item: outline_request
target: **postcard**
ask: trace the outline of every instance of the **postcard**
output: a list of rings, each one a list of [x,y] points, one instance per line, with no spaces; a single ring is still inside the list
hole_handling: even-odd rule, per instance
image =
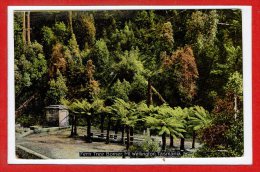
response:
[[[251,64],[252,60],[251,49],[251,6],[47,6],[9,6],[8,13],[8,163],[13,164],[128,164],[132,165],[145,164],[190,164],[195,165],[204,164],[233,165],[252,164],[252,81]]]

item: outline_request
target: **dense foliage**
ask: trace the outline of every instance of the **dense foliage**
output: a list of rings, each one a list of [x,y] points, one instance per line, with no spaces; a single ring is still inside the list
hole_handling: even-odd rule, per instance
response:
[[[110,127],[126,129],[128,143],[133,131],[140,132],[149,126],[155,134],[162,136],[162,150],[166,149],[166,137],[170,136],[172,143],[174,138],[182,138],[183,145],[186,137],[198,138],[204,145],[200,150],[224,150],[229,152],[219,156],[239,156],[243,155],[243,131],[242,52],[242,23],[240,10],[205,10],[173,10],[75,11],[18,12],[14,13],[15,67],[15,90],[17,121],[30,126],[40,121],[27,119],[39,119],[44,113],[44,107],[53,104],[66,104],[69,108],[73,119],[72,136],[77,134],[76,129],[78,119],[85,115],[87,122],[88,129],[87,133],[88,141],[91,142],[91,125],[101,126],[101,128],[108,127],[108,136]],[[108,117],[108,122],[104,124],[104,116]],[[211,155],[218,156],[214,151]],[[208,156],[202,155],[198,152],[197,156]]]

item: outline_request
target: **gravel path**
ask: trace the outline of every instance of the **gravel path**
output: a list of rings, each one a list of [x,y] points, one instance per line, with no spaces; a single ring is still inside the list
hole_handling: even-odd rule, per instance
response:
[[[16,145],[20,145],[30,149],[36,152],[46,156],[50,158],[57,159],[70,159],[91,158],[89,157],[80,157],[78,152],[120,152],[125,150],[125,146],[118,144],[120,143],[115,143],[105,144],[104,142],[100,142],[86,143],[82,137],[74,138],[69,137],[70,133],[70,129],[69,128],[63,129],[55,131],[39,133],[37,134],[31,134],[22,138],[18,133],[16,139]],[[82,127],[78,127],[78,133],[80,137],[86,134],[86,129]],[[185,146],[187,149],[191,148],[191,142],[186,140]],[[175,145],[178,150],[179,145],[179,141],[175,140]],[[135,135],[135,138],[143,138],[143,135]],[[160,141],[162,139],[159,137],[153,136],[156,140]],[[92,130],[94,133],[99,131]],[[197,142],[196,147],[200,146]],[[115,133],[112,130],[111,134]],[[122,134],[120,133],[117,135],[119,136]],[[120,156],[116,158],[121,158]],[[169,141],[169,139],[166,140]]]

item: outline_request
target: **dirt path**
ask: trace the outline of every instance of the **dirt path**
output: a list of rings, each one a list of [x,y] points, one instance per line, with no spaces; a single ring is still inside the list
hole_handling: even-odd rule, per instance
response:
[[[17,136],[16,139],[16,145],[20,145],[30,149],[36,152],[46,156],[50,158],[57,159],[72,159],[87,158],[85,157],[80,157],[78,152],[120,152],[125,150],[125,146],[118,144],[120,143],[115,143],[105,144],[104,142],[100,142],[86,143],[82,137],[76,138],[69,138],[70,133],[70,129],[68,127],[67,129],[63,129],[55,131],[35,134],[31,134],[25,137],[21,137]],[[79,128],[77,133],[81,136],[85,135],[86,131],[84,128]],[[191,147],[191,142],[186,141],[185,147],[188,149]],[[135,135],[136,138],[142,138],[144,135]],[[175,147],[179,146],[179,141],[175,143]],[[160,140],[160,137],[156,137],[156,140]],[[200,146],[198,143],[196,146]],[[120,156],[116,158],[121,158]],[[110,133],[113,134],[113,132]]]

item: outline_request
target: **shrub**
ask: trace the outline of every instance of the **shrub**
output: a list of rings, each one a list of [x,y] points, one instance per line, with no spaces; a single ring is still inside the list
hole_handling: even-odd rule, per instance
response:
[[[16,123],[22,124],[20,125],[24,127],[29,127],[37,124],[38,123],[38,119],[34,116],[32,115],[22,114],[24,115],[20,115],[16,120]]]
[[[159,143],[153,140],[149,137],[146,137],[145,140],[138,144],[133,145],[129,147],[129,151],[132,152],[158,152],[160,149]],[[139,157],[136,158],[143,158],[152,157],[150,156],[141,156]]]
[[[200,148],[194,153],[194,157],[238,157],[242,155],[238,152],[230,148],[226,148],[222,146],[211,148],[210,148],[205,145]]]

